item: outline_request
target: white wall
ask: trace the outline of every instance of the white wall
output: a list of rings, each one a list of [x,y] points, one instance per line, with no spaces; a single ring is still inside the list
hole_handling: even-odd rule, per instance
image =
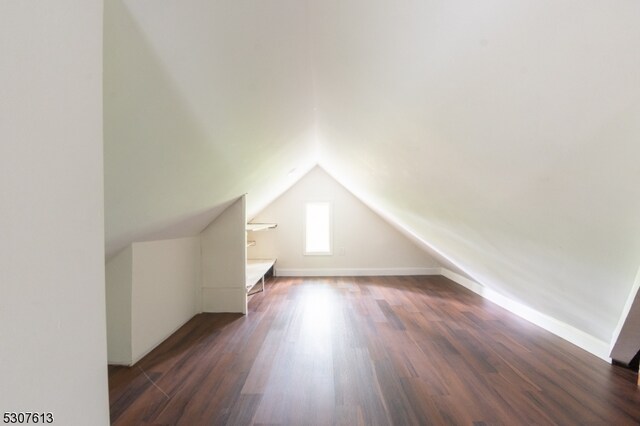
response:
[[[289,190],[277,199],[253,219],[254,222],[275,222],[279,226],[274,230],[251,232],[248,238],[256,241],[256,245],[247,249],[249,258],[277,258],[276,269],[279,275],[315,275],[404,274],[439,273],[439,266],[436,261],[393,228],[385,221],[363,204],[319,167],[315,167]],[[332,231],[333,255],[310,256],[304,255],[304,210],[306,201],[328,201],[332,203]]]
[[[249,211],[257,211],[273,199],[296,179],[287,173],[293,168],[308,169],[313,163],[313,106],[311,100],[311,76],[308,72],[308,47],[304,35],[308,25],[299,16],[307,11],[306,3],[295,0],[268,2],[222,2],[206,0],[107,0],[105,4],[105,188],[107,253],[115,253],[132,242],[183,236],[171,232],[177,223],[250,191]]]
[[[244,194],[213,221],[201,234],[202,256],[202,311],[207,312],[247,312],[247,300],[245,283],[246,275],[246,240],[245,236],[246,220],[246,209],[245,198]]]
[[[106,263],[108,360],[110,364],[132,365],[154,348],[195,315],[199,310],[200,279],[201,267],[200,237],[190,237],[177,239],[135,243],[120,252]]]
[[[109,421],[107,385],[104,258],[102,110],[102,0],[62,0],[53,2],[0,1],[0,286],[0,411],[27,411],[52,412],[57,425],[107,425]]]
[[[640,85],[636,84],[640,69],[640,2],[634,0],[563,2],[543,0],[464,2],[403,2],[391,8],[385,0],[243,2],[114,0],[105,2],[105,167],[107,247],[114,251],[175,221],[215,206],[243,192],[251,193],[250,213],[284,189],[289,170],[318,162],[362,200],[405,228],[487,288],[585,332],[603,342],[609,342],[631,290],[640,255],[640,190],[637,160],[640,156]]]
[[[132,360],[132,343],[131,339],[132,323],[132,276],[133,252],[130,246],[120,252],[106,263],[106,299],[107,333],[108,363],[116,365],[130,365]]]
[[[198,310],[197,294],[200,283],[200,239],[196,237],[139,243],[133,243],[132,306],[132,363],[136,362],[195,315]]]
[[[584,0],[577,8],[574,3],[537,0],[512,2],[488,0],[480,3],[439,1],[405,3],[391,10],[384,1],[312,2],[319,117],[319,135],[323,152],[320,164],[362,200],[385,213],[440,251],[481,284],[511,299],[583,331],[608,344],[632,287],[640,255],[640,143],[640,84],[640,2]]]

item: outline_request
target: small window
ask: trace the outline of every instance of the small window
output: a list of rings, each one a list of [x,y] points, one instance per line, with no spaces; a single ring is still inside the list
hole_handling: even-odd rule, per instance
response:
[[[305,255],[331,255],[331,203],[327,202],[306,202],[305,207]]]

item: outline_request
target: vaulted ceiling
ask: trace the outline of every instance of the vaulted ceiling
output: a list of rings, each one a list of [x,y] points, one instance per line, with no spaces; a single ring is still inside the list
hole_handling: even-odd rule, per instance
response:
[[[133,241],[198,231],[235,197],[248,192],[248,211],[255,214],[317,162],[362,200],[425,242],[482,284],[606,342],[610,341],[640,262],[640,2],[587,0],[575,3],[545,0],[505,1],[318,1],[107,0],[105,6],[105,170],[107,253],[112,254]]]

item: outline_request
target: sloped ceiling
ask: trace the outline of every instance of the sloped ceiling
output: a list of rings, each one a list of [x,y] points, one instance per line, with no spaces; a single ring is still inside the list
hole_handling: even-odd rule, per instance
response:
[[[154,0],[107,0],[105,4],[104,113],[106,226],[107,257],[134,241],[173,237],[201,231],[232,199],[249,192],[248,210],[255,213],[287,188],[315,164],[315,124],[311,92],[312,88],[306,37],[305,4],[293,1],[276,3],[273,8],[269,2],[158,1]]]
[[[213,217],[225,202],[248,191],[248,211],[256,213],[317,162],[359,197],[432,246],[481,283],[606,342],[610,340],[640,263],[640,10],[640,2],[470,1],[301,1],[107,0],[105,8],[105,143],[107,252],[114,252],[130,242],[160,234],[180,222],[193,232],[202,224],[192,217]]]

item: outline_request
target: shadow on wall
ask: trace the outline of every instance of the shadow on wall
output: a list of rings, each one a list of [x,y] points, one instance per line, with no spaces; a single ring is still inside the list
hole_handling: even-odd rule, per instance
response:
[[[205,185],[210,181],[202,178],[202,170],[207,169],[207,179],[227,179],[234,166],[224,161],[217,162],[215,170],[208,167],[207,158],[224,154],[221,150],[209,152],[217,147],[207,142],[206,131],[196,117],[122,0],[105,1],[104,46],[104,135],[105,165],[105,223],[107,239],[107,256],[112,255],[132,241],[166,238],[196,233],[222,210],[233,194],[219,196],[215,207],[207,207],[203,199],[198,213],[188,214],[183,206],[194,205],[194,194],[206,193],[196,185]]]
[[[134,233],[125,235],[119,240],[113,242],[106,254],[106,260],[110,259],[121,250],[125,247],[134,242],[143,242],[196,236],[202,231],[233,203],[239,199],[235,198],[202,211],[176,216],[143,228]]]
[[[250,191],[249,212],[266,205],[293,183],[286,173],[293,168],[307,169],[316,161],[309,148],[312,119],[308,77],[305,72],[304,41],[293,40],[288,33],[301,25],[267,4],[259,7],[270,19],[258,13],[247,14],[241,2],[191,2],[183,7],[178,1],[155,5],[131,0],[110,0],[105,3],[104,40],[104,110],[106,251],[109,256],[133,241],[184,236],[184,231],[164,232],[165,228],[185,228],[177,222],[189,222],[191,218]],[[277,45],[275,53],[255,49],[262,44]],[[256,73],[256,69],[268,69],[265,73]],[[196,230],[197,226],[186,225],[188,229]]]

